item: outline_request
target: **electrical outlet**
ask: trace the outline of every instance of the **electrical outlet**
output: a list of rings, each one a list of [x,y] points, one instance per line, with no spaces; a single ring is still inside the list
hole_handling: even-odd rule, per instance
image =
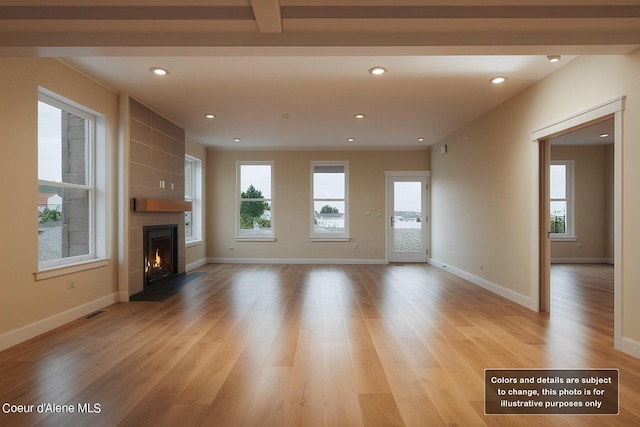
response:
[[[356,243],[353,244],[353,249],[358,249],[358,244]]]
[[[480,265],[480,269],[481,271],[484,270],[484,265]]]
[[[69,280],[68,278],[67,285],[68,289],[72,289],[75,288],[76,283],[75,278],[70,278]]]
[[[231,245],[229,248],[230,251],[233,251],[234,249],[233,245],[232,247]]]

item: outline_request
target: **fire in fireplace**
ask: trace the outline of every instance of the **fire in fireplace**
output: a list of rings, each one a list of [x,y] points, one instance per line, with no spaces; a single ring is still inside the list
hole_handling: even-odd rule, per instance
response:
[[[145,279],[144,286],[146,287],[158,284],[172,278],[177,272],[177,259],[178,255],[177,238],[177,224],[167,224],[169,225],[147,226],[143,227],[144,249],[144,272]]]

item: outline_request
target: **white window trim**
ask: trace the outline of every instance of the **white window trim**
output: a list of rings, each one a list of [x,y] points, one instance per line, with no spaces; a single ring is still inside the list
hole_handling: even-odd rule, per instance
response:
[[[35,279],[37,281],[38,281],[60,276],[71,274],[83,271],[106,266],[110,263],[108,259],[91,259],[93,260],[79,262],[69,265],[60,266],[48,269],[43,269],[33,274]]]
[[[65,274],[69,271],[75,272],[93,268],[104,265],[108,258],[109,246],[107,241],[108,229],[107,203],[106,202],[109,192],[107,185],[106,175],[109,159],[106,148],[106,127],[104,115],[85,106],[60,95],[45,88],[38,87],[38,101],[48,104],[89,120],[90,128],[87,132],[90,139],[87,149],[87,185],[80,185],[54,182],[38,179],[38,184],[75,188],[86,188],[90,190],[90,198],[89,253],[84,255],[63,258],[38,262],[38,269],[34,274],[36,281]],[[97,159],[102,159],[101,163],[97,163]]]
[[[235,214],[236,216],[235,241],[243,242],[248,242],[252,241],[257,242],[271,242],[275,241],[275,231],[274,212],[275,208],[274,197],[274,161],[236,161],[236,205]],[[269,165],[271,168],[271,174],[270,178],[271,182],[271,198],[264,198],[264,200],[270,202],[271,222],[271,231],[268,235],[262,234],[256,234],[246,233],[240,234],[240,218],[241,194],[243,190],[241,187],[241,165]]]
[[[564,165],[566,168],[566,193],[567,211],[565,229],[566,233],[550,233],[550,237],[551,241],[577,241],[578,239],[575,235],[575,160],[552,160],[549,165]],[[551,201],[555,200],[550,198]]]
[[[203,230],[202,197],[202,188],[203,184],[202,173],[202,161],[195,157],[185,154],[185,161],[188,161],[192,163],[192,176],[193,194],[191,198],[187,198],[185,190],[185,200],[190,200],[192,203],[191,215],[192,225],[192,237],[188,238],[185,237],[185,244],[187,248],[203,242]]]
[[[310,169],[310,240],[313,242],[347,242],[351,240],[349,232],[349,161],[312,161]],[[314,194],[314,171],[316,166],[340,166],[344,167],[345,181],[345,196],[344,200],[345,206],[344,218],[345,222],[345,229],[344,233],[328,236],[320,234],[316,234],[314,224],[315,219]],[[336,201],[343,201],[343,199],[320,199],[327,201],[335,200]]]

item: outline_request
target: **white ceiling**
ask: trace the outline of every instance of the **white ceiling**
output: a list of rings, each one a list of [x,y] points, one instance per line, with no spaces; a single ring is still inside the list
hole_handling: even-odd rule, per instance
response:
[[[550,140],[550,145],[606,145],[614,143],[614,118],[610,118],[605,120],[582,127],[552,138]]]
[[[64,59],[67,63],[120,93],[128,93],[186,129],[190,136],[207,146],[245,148],[299,148],[414,147],[432,144],[570,61],[574,57],[565,57],[561,63],[551,65],[544,56],[314,56],[152,57],[83,57]],[[390,70],[385,76],[372,76],[367,69],[379,65]],[[149,69],[154,66],[167,68],[171,74],[163,77],[154,76]],[[507,82],[499,86],[490,84],[490,78],[497,75],[509,76]],[[204,113],[216,114],[215,120],[205,119]],[[356,113],[366,114],[364,119],[353,118]],[[349,137],[355,138],[356,142],[347,144]],[[233,138],[242,138],[239,144]]]
[[[345,0],[329,2],[317,0],[77,0],[1,0],[0,5],[0,56],[54,56],[117,92],[129,94],[186,129],[188,135],[207,146],[252,149],[292,149],[425,148],[573,60],[579,54],[624,54],[640,46],[640,0],[618,0],[614,6],[607,0],[496,0],[491,7],[478,0]],[[390,70],[385,76],[374,77],[366,71],[377,64]],[[171,74],[161,77],[150,74],[149,67],[165,67]],[[501,86],[489,85],[490,77],[506,75],[509,80]],[[562,61],[553,65],[547,61],[546,54],[563,54]],[[217,114],[214,120],[204,119],[204,113]],[[366,113],[366,119],[354,119],[355,113]]]

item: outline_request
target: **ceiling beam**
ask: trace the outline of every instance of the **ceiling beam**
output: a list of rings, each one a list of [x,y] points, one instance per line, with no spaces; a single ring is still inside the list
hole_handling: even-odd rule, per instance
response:
[[[251,4],[258,28],[259,32],[263,34],[267,34],[282,33],[282,25],[281,10],[279,0],[251,0]]]
[[[245,6],[0,6],[0,19],[5,20],[98,20],[102,21],[109,20],[139,21],[194,20],[250,20],[254,18],[251,7]]]
[[[599,6],[284,6],[282,12],[284,19],[472,19],[542,19],[631,18],[640,18],[640,6],[597,5]]]

